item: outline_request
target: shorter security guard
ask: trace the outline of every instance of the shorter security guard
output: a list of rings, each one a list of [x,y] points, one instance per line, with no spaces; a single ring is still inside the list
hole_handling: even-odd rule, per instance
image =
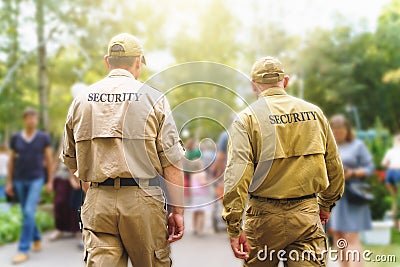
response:
[[[326,223],[335,202],[341,197],[344,187],[344,175],[342,165],[334,138],[327,120],[319,108],[307,102],[288,95],[285,90],[290,78],[285,74],[282,64],[276,58],[266,57],[260,59],[254,64],[251,74],[253,89],[259,99],[239,114],[238,118],[231,126],[227,168],[225,174],[224,212],[223,217],[227,224],[227,230],[231,238],[231,246],[236,258],[245,259],[245,266],[277,266],[279,260],[283,260],[286,266],[326,266],[327,243],[322,224]],[[243,232],[241,220],[249,198]]]
[[[133,266],[171,267],[169,243],[181,239],[184,230],[183,213],[183,174],[179,162],[185,153],[175,125],[167,99],[162,93],[138,81],[144,59],[142,46],[136,38],[129,34],[119,34],[110,41],[105,61],[110,73],[106,78],[92,85],[72,102],[67,118],[62,158],[66,166],[81,180],[90,184],[82,210],[83,234],[86,266],[97,267],[120,267],[127,266],[129,256]],[[163,191],[159,188],[161,174],[166,180],[173,211],[168,216],[165,208]]]

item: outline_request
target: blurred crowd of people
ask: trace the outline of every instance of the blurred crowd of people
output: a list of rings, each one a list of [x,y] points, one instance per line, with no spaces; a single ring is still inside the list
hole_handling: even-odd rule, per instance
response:
[[[221,200],[223,193],[223,173],[225,168],[228,136],[226,131],[219,137],[217,147],[212,139],[205,139],[199,144],[194,140],[190,138],[185,142],[186,156],[187,161],[184,162],[185,180],[186,194],[186,205],[193,210],[193,233],[199,236],[203,236],[206,217],[206,213],[210,206],[214,203],[211,217],[214,230],[220,230],[219,225],[224,226],[221,217],[222,204]]]

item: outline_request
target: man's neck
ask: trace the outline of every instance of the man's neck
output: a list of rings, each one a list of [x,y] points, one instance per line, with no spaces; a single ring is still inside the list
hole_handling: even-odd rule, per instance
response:
[[[36,131],[36,129],[34,128],[30,128],[28,127],[24,129],[24,135],[25,133],[26,137],[30,137],[34,135]]]
[[[284,88],[278,85],[274,85],[276,84],[272,85],[264,85],[260,87],[260,91],[263,92],[265,91],[273,88],[277,88],[284,89]]]
[[[121,69],[126,71],[132,74],[137,81],[138,76],[132,69],[125,67],[121,66],[121,67],[110,68],[110,71]]]
[[[280,86],[275,84],[272,85],[264,84],[256,87],[259,89],[257,90],[256,95],[257,98],[261,96],[262,93],[274,88],[279,88],[283,90],[283,89],[285,89]]]

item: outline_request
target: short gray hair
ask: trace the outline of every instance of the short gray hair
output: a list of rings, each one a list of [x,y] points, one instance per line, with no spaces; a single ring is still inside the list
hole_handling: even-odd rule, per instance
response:
[[[39,112],[35,109],[31,108],[26,108],[23,113],[23,118],[26,118],[28,116],[38,116]]]

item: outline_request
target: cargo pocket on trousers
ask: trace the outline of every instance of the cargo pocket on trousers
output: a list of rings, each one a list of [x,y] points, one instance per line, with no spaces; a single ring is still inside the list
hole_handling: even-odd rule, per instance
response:
[[[90,188],[87,192],[86,194],[85,201],[82,207],[81,208],[81,218],[83,226],[83,228],[88,229],[94,229],[95,210],[96,208],[97,201],[97,197],[99,190]]]
[[[147,203],[149,203],[160,211],[164,214],[166,215],[167,212],[165,199],[163,195],[155,195],[151,196],[145,196],[145,198],[147,201]]]
[[[169,256],[170,254],[170,250],[169,245],[168,247],[155,250],[154,252],[155,260],[155,267],[170,267],[172,266],[172,262]]]

